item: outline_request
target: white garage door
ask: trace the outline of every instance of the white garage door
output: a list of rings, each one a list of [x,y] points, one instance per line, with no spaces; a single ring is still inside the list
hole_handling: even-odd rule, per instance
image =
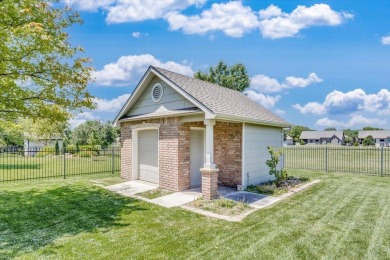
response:
[[[138,149],[139,171],[139,179],[145,181],[156,183],[158,183],[159,179],[158,160],[158,130],[143,130],[138,132]]]

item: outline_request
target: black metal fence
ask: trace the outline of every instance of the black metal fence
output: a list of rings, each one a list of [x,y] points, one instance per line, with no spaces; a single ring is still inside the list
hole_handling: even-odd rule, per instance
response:
[[[283,162],[286,169],[312,170],[316,171],[333,172],[346,172],[350,173],[374,175],[385,176],[390,176],[390,147],[360,147],[309,145],[303,146],[289,146],[284,148],[284,157]]]
[[[0,149],[0,182],[17,181],[50,178],[66,178],[69,176],[110,173],[114,174],[120,172],[120,148],[96,149],[76,149],[69,150],[65,149],[45,148],[35,148],[25,149],[17,147],[5,147]]]

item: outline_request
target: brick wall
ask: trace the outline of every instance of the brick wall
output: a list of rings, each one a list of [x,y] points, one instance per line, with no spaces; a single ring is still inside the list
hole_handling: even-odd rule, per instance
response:
[[[184,123],[180,122],[180,118],[163,118],[161,119],[147,120],[124,123],[121,124],[121,129],[122,157],[121,164],[122,168],[121,172],[121,176],[126,179],[131,179],[132,165],[131,159],[132,157],[131,125],[143,124],[141,122],[150,123],[156,123],[160,124],[159,135],[159,187],[172,190],[181,190],[188,189],[190,185],[190,126],[203,126],[203,123]]]
[[[131,180],[132,178],[132,133],[130,128],[131,124],[129,123],[121,123],[121,177],[125,179]]]
[[[204,127],[203,122],[184,123],[180,121],[180,118],[163,118],[161,119],[147,120],[123,123],[121,125],[121,176],[126,179],[132,179],[132,152],[131,125],[142,124],[142,122],[149,123],[156,123],[160,124],[159,135],[159,182],[160,187],[172,190],[183,190],[189,188],[190,184],[190,127]],[[242,124],[238,123],[217,122],[214,128],[214,160],[220,170],[218,179],[221,184],[229,186],[234,186],[242,183],[241,176],[241,158]]]
[[[238,123],[220,122],[217,121],[214,127],[214,160],[220,170],[218,174],[218,179],[219,183],[224,185],[233,187],[239,184],[242,184],[242,123]]]

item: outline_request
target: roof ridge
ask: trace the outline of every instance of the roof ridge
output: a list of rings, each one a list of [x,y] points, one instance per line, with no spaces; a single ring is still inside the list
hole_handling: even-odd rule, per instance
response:
[[[214,83],[207,81],[203,80],[193,77],[192,77],[182,74],[172,71],[160,67],[154,66],[150,66],[158,70],[162,70],[168,72],[188,78],[192,80],[199,81],[203,83],[208,83],[206,84],[212,85],[216,87],[221,88],[225,90],[230,91],[237,93],[239,93],[245,96],[243,93],[243,92],[226,87],[223,86],[216,83]]]

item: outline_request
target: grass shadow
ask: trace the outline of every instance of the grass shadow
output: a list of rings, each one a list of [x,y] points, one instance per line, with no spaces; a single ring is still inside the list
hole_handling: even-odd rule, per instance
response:
[[[41,169],[41,164],[0,164],[0,169],[3,170],[9,170],[26,169]]]
[[[120,197],[95,187],[91,187],[72,185],[60,187],[42,191],[34,190],[30,190],[21,192],[9,191],[0,191],[0,258],[13,258],[24,253],[34,251],[51,243],[57,239],[65,236],[73,236],[85,232],[92,232],[102,228],[108,228],[122,225],[119,220],[121,214],[130,214],[135,211],[143,210],[134,199]]]

